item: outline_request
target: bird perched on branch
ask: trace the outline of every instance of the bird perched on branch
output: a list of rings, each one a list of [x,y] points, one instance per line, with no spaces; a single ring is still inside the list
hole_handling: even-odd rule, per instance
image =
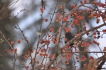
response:
[[[66,38],[65,43],[65,44],[69,41],[75,37],[71,34],[73,33],[67,32],[65,35],[65,40]],[[75,43],[71,43],[70,46],[73,46],[74,44]]]

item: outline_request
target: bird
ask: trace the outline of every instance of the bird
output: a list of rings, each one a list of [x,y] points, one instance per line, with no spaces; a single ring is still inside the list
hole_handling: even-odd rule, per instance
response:
[[[65,44],[74,38],[74,37],[71,32],[67,32],[66,34],[65,32],[65,39],[66,37]],[[70,46],[73,47],[74,43],[71,43]]]

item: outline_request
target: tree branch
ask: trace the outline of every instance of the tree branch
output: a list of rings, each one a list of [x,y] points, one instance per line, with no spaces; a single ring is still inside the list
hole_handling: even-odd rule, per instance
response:
[[[85,34],[89,33],[89,32],[97,29],[103,26],[106,26],[106,23],[102,24],[96,27],[90,29],[86,31],[81,32],[78,36],[74,37],[73,39],[68,42],[60,49],[57,51],[61,51],[61,53],[57,54],[53,57],[55,58],[50,59],[52,60],[48,62],[46,66],[46,70],[48,70],[51,65],[56,59],[60,54],[62,54],[62,49],[63,49],[67,46],[71,44],[73,41],[78,39]],[[89,52],[87,53],[92,53],[90,52]],[[78,53],[77,51],[76,53]],[[97,53],[96,51],[95,53]],[[100,53],[99,51],[98,53]]]

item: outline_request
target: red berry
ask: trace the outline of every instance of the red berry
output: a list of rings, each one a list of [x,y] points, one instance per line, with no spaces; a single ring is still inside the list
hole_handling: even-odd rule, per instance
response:
[[[14,43],[14,41],[11,41],[12,46]]]
[[[20,45],[21,41],[21,40],[17,40],[17,41]]]

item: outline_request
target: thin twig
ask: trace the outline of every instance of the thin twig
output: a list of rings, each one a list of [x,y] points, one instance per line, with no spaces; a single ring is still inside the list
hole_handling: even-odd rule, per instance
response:
[[[0,30],[0,33],[3,37],[4,39],[8,44],[11,50],[12,49],[13,49],[12,45],[10,44],[2,32]]]
[[[0,33],[3,37],[4,39],[8,44],[10,48],[14,50],[14,49],[10,43],[9,42],[1,31],[0,32]],[[16,52],[15,53],[17,58],[22,65],[22,66],[26,68],[26,70],[28,70],[25,65],[21,60]]]

